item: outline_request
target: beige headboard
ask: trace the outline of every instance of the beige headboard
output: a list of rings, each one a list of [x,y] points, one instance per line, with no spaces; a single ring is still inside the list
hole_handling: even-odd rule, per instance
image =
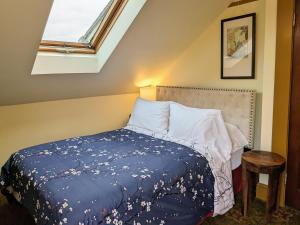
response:
[[[204,108],[218,109],[222,110],[222,112],[225,122],[227,122],[236,125],[243,133],[248,139],[249,145],[246,147],[253,148],[254,144],[254,127],[255,111],[256,91],[252,90],[236,89],[225,89],[203,88],[177,87],[157,86],[156,91],[156,96],[157,100],[162,101],[174,101],[191,107]]]

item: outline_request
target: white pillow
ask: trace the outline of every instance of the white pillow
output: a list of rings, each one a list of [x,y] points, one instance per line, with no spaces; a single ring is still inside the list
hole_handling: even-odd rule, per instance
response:
[[[210,109],[202,109],[187,107],[177,103],[170,103],[170,111],[169,128],[168,135],[169,139],[178,140],[183,140],[188,143],[192,145],[205,146],[209,146],[209,149],[220,156],[225,161],[230,159],[231,155],[232,145],[220,110]]]
[[[187,140],[195,142],[198,137],[199,130],[210,117],[214,117],[218,114],[218,110],[210,109],[203,109],[193,108],[182,105],[178,103],[172,102],[170,106],[169,130],[168,135],[173,137],[179,139]]]
[[[137,98],[134,108],[129,121],[127,125],[128,127],[132,127],[156,133],[165,134],[166,134],[168,129],[169,123],[169,102],[156,101],[152,101],[146,100],[139,98]]]
[[[229,123],[225,123],[226,127],[232,143],[232,152],[235,152],[248,145],[248,141],[246,137],[243,134],[238,127],[234,125]]]

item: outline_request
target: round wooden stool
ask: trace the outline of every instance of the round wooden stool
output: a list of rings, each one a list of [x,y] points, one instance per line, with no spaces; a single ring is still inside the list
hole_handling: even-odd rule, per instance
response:
[[[249,207],[249,203],[255,199],[256,195],[256,186],[258,182],[259,178],[259,173],[267,174],[269,175],[268,188],[268,194],[267,198],[266,209],[267,219],[269,220],[273,212],[278,209],[278,188],[281,174],[285,168],[285,159],[281,156],[275,153],[263,151],[250,151],[242,154],[242,166],[243,170],[242,172],[243,194],[243,205],[242,212],[244,216],[247,216],[247,212]]]

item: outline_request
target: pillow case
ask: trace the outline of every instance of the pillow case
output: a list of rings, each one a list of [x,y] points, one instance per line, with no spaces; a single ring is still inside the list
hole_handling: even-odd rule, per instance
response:
[[[234,152],[238,151],[248,145],[248,141],[247,139],[238,127],[234,125],[229,123],[225,123],[226,127],[232,143],[232,152]]]
[[[175,141],[180,142],[184,142],[189,143],[192,147],[193,145],[202,146],[206,146],[225,161],[229,160],[231,156],[232,144],[225,125],[222,115],[221,110],[211,109],[205,109],[193,108],[189,107],[176,103],[170,103],[170,112],[169,125],[168,138]]]
[[[137,98],[136,102],[135,103],[134,108],[128,123],[126,127],[131,127],[146,131],[163,134],[166,134],[168,129],[169,123],[169,102],[157,101],[153,101],[145,100],[141,98]]]
[[[169,130],[168,135],[178,139],[188,140],[193,142],[197,141],[198,137],[199,130],[204,124],[207,119],[215,117],[218,113],[218,110],[210,109],[203,109],[188,107],[175,102],[171,102],[170,106]]]

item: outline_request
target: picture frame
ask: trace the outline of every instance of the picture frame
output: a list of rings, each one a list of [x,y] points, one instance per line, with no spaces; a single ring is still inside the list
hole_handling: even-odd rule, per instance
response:
[[[256,13],[253,13],[244,15],[221,20],[221,79],[255,79],[255,60],[256,38]]]

